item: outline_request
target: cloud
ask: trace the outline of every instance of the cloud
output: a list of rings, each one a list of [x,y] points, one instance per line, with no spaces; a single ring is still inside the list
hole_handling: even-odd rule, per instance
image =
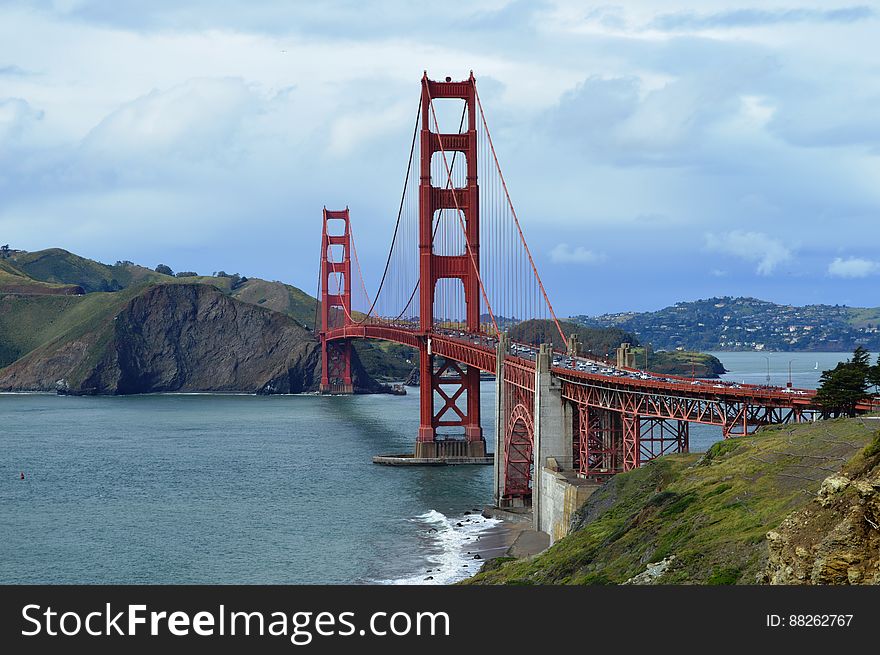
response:
[[[147,33],[190,30],[232,30],[274,35],[293,34],[341,40],[355,37],[377,41],[391,34],[407,34],[418,33],[435,36],[437,32],[469,32],[478,31],[482,34],[534,29],[533,15],[548,11],[545,3],[532,0],[480,0],[464,4],[451,12],[417,11],[410,0],[373,0],[365,11],[364,3],[347,0],[321,3],[295,2],[278,2],[274,0],[224,0],[219,10],[216,0],[152,0],[148,2],[123,3],[116,0],[4,0],[5,4],[24,6],[29,10],[40,9],[49,14],[85,24],[100,25]]]
[[[880,277],[849,279],[827,274],[828,262],[852,252],[880,261],[868,251],[853,251],[853,234],[878,239],[880,124],[871,112],[880,102],[880,51],[875,47],[878,7],[867,0],[749,3],[732,0],[602,3],[477,0],[461,11],[441,12],[407,1],[282,3],[265,0],[157,0],[145,4],[109,0],[10,0],[0,3],[0,100],[16,98],[0,111],[0,232],[16,246],[31,249],[57,245],[109,260],[161,261],[192,270],[232,270],[313,287],[312,262],[321,207],[352,207],[368,288],[381,276],[399,202],[423,69],[433,78],[476,76],[501,165],[532,251],[546,264],[546,287],[560,313],[654,308],[682,299],[681,294],[728,292],[787,302],[857,302]],[[584,297],[572,269],[612,276],[615,282]],[[745,246],[728,243],[731,230],[778,237]],[[675,27],[668,16],[678,9],[694,9]],[[700,248],[705,233],[713,234],[715,250]],[[655,19],[670,29],[646,29]]]
[[[16,142],[38,122],[42,120],[44,115],[42,111],[34,109],[28,102],[20,98],[6,98],[0,100],[0,144],[7,145]]]
[[[0,76],[26,77],[32,75],[30,72],[16,65],[6,65],[4,66],[0,66]]]
[[[760,275],[771,275],[778,265],[791,259],[791,250],[780,241],[760,232],[747,232],[736,230],[720,234],[710,233],[706,235],[706,246],[709,251],[732,255],[751,262],[757,262],[756,272]]]
[[[840,89],[832,90],[828,87],[840,85],[840,81],[834,79],[824,84],[808,85],[784,96],[767,126],[771,132],[795,146],[807,148],[820,148],[846,146],[876,148],[880,143],[880,125],[876,118],[876,108],[880,103],[880,93],[869,86],[846,90]]]
[[[575,148],[585,157],[618,165],[680,166],[709,163],[713,165],[737,159],[740,149],[731,147],[730,130],[737,129],[736,144],[741,147],[766,134],[765,126],[775,114],[775,98],[770,94],[779,88],[771,82],[778,74],[778,62],[759,47],[687,39],[683,42],[658,47],[651,65],[664,71],[661,75],[633,74],[622,76],[592,75],[562,95],[556,106],[547,111],[547,128],[569,148]]]
[[[803,8],[795,9],[769,10],[745,8],[705,14],[686,11],[659,15],[650,22],[649,27],[663,31],[676,31],[745,28],[800,23],[840,23],[845,24],[868,19],[875,17],[876,12],[868,6],[853,6],[829,10],[807,9]]]
[[[204,159],[224,151],[234,139],[244,118],[257,110],[258,98],[241,78],[202,78],[189,80],[164,91],[155,90],[121,106],[101,121],[85,138],[83,146],[86,151],[111,158],[176,155],[192,159]]]
[[[560,243],[553,248],[550,252],[550,258],[553,263],[562,264],[568,263],[587,264],[599,264],[608,258],[602,253],[596,253],[581,246],[572,247],[568,244]]]
[[[828,265],[828,274],[834,277],[847,278],[863,278],[875,274],[880,273],[880,262],[857,257],[850,257],[845,259],[837,257]]]

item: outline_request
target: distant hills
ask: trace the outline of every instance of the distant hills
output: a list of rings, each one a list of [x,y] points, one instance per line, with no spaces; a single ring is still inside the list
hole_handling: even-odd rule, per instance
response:
[[[631,332],[644,343],[650,343],[654,349],[716,351],[770,350],[777,351],[849,351],[860,345],[870,350],[880,350],[880,308],[858,308],[836,305],[809,305],[803,306],[781,305],[749,297],[714,297],[708,299],[679,303],[654,312],[605,314],[598,316],[575,316],[571,320],[588,327],[612,327]]]
[[[128,262],[105,265],[58,248],[34,252],[0,250],[0,390],[28,390],[118,394],[163,391],[237,391],[253,393],[294,392],[317,389],[320,371],[320,350],[312,332],[317,300],[301,290],[282,283],[219,273],[213,276],[173,275],[159,272]],[[354,362],[356,387],[362,391],[381,391],[373,376],[404,378],[412,366],[404,352],[372,343],[357,343],[356,355],[363,355]]]

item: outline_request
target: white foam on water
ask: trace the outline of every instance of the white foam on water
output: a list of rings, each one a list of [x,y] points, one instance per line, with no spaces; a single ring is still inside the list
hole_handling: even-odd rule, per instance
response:
[[[380,584],[413,585],[446,585],[462,580],[477,572],[485,561],[480,559],[475,560],[474,555],[480,552],[479,538],[488,531],[502,522],[498,519],[485,517],[478,513],[451,518],[435,510],[431,510],[410,520],[422,527],[432,543],[432,550],[438,551],[427,556],[427,567],[415,575],[393,579],[376,581]]]

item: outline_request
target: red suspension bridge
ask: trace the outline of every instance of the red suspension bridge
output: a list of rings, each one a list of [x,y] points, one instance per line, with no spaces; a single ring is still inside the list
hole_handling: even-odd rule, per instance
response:
[[[565,463],[581,477],[600,480],[664,454],[687,451],[690,422],[721,426],[725,438],[749,433],[763,425],[807,420],[813,414],[812,391],[658,376],[623,365],[614,366],[581,354],[576,340],[563,334],[530,252],[505,181],[472,73],[465,81],[434,81],[424,77],[401,198],[385,267],[376,291],[369,295],[359,265],[349,210],[324,211],[320,279],[320,338],[323,356],[322,393],[353,393],[351,339],[380,339],[418,349],[420,378],[420,423],[413,457],[427,461],[476,462],[488,459],[480,414],[480,372],[496,376],[495,494],[500,505],[529,505],[537,485],[535,481],[548,457]],[[511,324],[528,319],[546,319],[569,349],[556,353],[547,345],[512,343],[505,332]]]

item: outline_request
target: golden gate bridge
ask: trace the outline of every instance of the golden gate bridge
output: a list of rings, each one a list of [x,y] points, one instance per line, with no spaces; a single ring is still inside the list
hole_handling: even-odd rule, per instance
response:
[[[576,339],[563,333],[526,241],[499,162],[473,74],[466,81],[433,81],[424,74],[401,197],[387,257],[377,290],[369,294],[358,262],[350,209],[323,212],[320,276],[320,326],[316,326],[323,351],[321,393],[353,393],[351,339],[384,339],[418,350],[420,379],[420,419],[413,462],[495,463],[495,499],[500,506],[529,506],[545,461],[566,462],[581,478],[601,480],[666,454],[689,451],[689,423],[721,426],[724,437],[749,434],[762,425],[806,421],[816,415],[812,390],[726,383],[671,376],[659,376],[624,365],[613,365],[582,353]],[[505,328],[526,319],[544,319],[568,346],[564,352],[552,350],[551,345],[513,343]],[[480,417],[480,372],[495,375],[495,456],[488,455]]]

